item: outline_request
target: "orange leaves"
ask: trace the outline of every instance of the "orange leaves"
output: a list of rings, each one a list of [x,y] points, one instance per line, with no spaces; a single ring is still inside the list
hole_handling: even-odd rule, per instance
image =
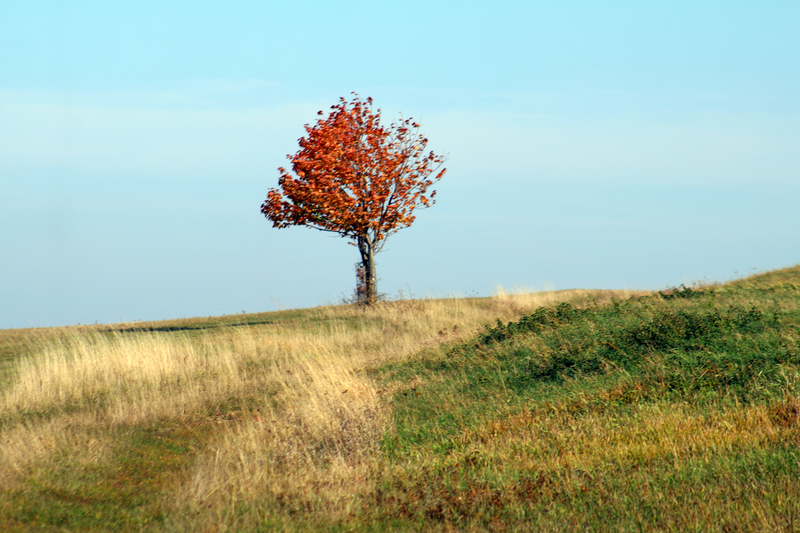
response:
[[[370,242],[378,244],[390,234],[414,222],[413,210],[419,206],[426,207],[434,203],[435,190],[428,193],[429,187],[444,175],[444,156],[424,153],[428,139],[419,135],[420,125],[410,118],[385,127],[380,124],[381,112],[372,110],[372,98],[362,101],[355,93],[350,103],[341,97],[327,117],[319,118],[315,124],[305,126],[307,135],[299,140],[300,151],[288,158],[291,162],[292,172],[280,167],[279,188],[270,190],[260,210],[275,226],[281,228],[293,225],[304,225],[353,237],[368,237]]]

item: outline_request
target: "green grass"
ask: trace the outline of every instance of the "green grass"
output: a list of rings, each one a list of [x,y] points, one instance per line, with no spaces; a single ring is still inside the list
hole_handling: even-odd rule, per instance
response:
[[[800,266],[720,285],[677,289],[601,304],[592,295],[533,310],[510,322],[494,322],[475,335],[449,335],[443,344],[420,349],[415,355],[364,369],[387,403],[392,419],[382,438],[370,490],[354,495],[347,506],[317,503],[315,492],[264,493],[260,500],[232,500],[228,508],[192,509],[171,505],[163,493],[185,484],[193,467],[209,449],[220,425],[258,414],[260,395],[215,402],[206,413],[186,420],[164,419],[126,427],[102,422],[77,427],[77,442],[93,442],[93,435],[107,444],[75,460],[68,445],[29,467],[23,476],[0,488],[0,531],[104,531],[189,530],[201,523],[206,530],[465,531],[800,531],[800,322]],[[324,316],[302,311],[130,325],[116,331],[189,335],[240,328],[271,326],[307,328],[325,334]],[[7,332],[0,349],[3,370],[45,342],[28,340],[21,332]],[[343,328],[358,331],[362,319],[350,314]],[[400,321],[380,325],[386,333],[403,325]]]
[[[439,528],[555,530],[708,530],[731,531],[800,529],[800,403],[800,269],[794,268],[723,286],[679,289],[602,306],[561,304],[539,310],[514,322],[489,327],[476,339],[444,351],[433,351],[412,361],[385,366],[374,372],[385,383],[415,383],[397,392],[393,404],[395,430],[383,440],[386,465],[377,500],[365,508],[365,520],[374,524],[392,523],[400,529]],[[648,451],[636,445],[657,434],[662,438]],[[746,416],[765,418],[764,426],[745,423]],[[703,426],[720,429],[703,436]]]

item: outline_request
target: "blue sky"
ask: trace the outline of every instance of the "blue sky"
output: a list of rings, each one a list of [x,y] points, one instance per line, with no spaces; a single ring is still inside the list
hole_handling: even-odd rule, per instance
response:
[[[378,259],[379,290],[389,293],[489,295],[499,283],[508,288],[656,288],[699,281],[717,281],[800,263],[800,8],[797,2],[397,2],[234,2],[47,2],[3,0],[0,9],[0,328],[191,317],[331,304],[353,290],[357,252],[342,239],[306,228],[273,229],[258,211],[261,203],[315,113],[354,91],[373,98],[387,121],[402,114],[419,119],[434,151],[449,153],[448,173],[439,185],[436,206],[418,213],[417,223],[391,237]]]

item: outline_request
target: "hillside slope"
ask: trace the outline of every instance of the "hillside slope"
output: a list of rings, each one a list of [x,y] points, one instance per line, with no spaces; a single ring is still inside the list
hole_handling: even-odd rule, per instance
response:
[[[600,291],[570,291],[478,299],[396,301],[368,310],[344,307],[140,324],[0,332],[0,530],[113,530],[218,531],[269,530],[527,530],[792,531],[800,528],[800,285],[800,266],[715,286],[676,289],[653,294]]]
[[[388,467],[368,516],[412,529],[438,524],[468,529],[552,530],[793,531],[800,528],[800,315],[800,268],[794,267],[714,287],[685,288],[603,305],[572,306],[567,303],[540,309],[520,320],[486,329],[476,339],[442,352],[433,352],[414,361],[385,366],[377,372],[383,382],[414,383],[397,394],[393,407],[395,428],[383,441]]]

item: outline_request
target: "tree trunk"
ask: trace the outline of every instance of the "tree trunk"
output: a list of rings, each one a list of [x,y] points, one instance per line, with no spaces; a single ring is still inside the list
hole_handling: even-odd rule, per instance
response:
[[[374,244],[368,236],[359,236],[357,241],[362,263],[364,278],[364,304],[369,305],[373,305],[377,300],[377,288],[374,257]]]

